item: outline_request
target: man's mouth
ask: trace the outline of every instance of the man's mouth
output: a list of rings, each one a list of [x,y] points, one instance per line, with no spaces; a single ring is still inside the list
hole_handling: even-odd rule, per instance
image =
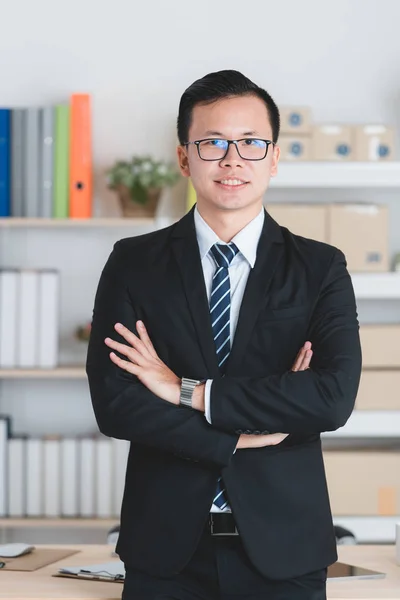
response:
[[[221,180],[216,181],[221,185],[232,187],[236,187],[246,185],[248,182],[244,180],[240,179],[223,179]]]

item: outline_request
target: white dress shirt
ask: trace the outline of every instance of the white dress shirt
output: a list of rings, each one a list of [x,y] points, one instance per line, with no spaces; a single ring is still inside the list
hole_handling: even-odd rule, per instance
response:
[[[264,207],[259,214],[230,240],[238,247],[239,251],[232,260],[228,269],[230,280],[231,296],[230,319],[230,338],[232,346],[240,308],[250,270],[255,264],[257,248],[264,222]],[[208,301],[210,301],[213,277],[216,270],[216,264],[210,252],[211,247],[216,243],[225,244],[210,227],[201,216],[196,205],[194,212],[194,221],[206,288]],[[207,380],[205,388],[205,417],[211,425],[211,416],[210,395],[212,380]],[[230,512],[229,507],[222,510],[212,503],[211,512]]]

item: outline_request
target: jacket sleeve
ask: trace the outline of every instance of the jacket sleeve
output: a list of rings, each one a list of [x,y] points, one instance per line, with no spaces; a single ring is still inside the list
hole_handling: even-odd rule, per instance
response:
[[[287,372],[261,378],[241,378],[227,377],[215,379],[211,387],[211,421],[214,427],[228,431],[266,432],[297,433],[318,433],[337,429],[345,424],[353,410],[361,373],[361,351],[355,299],[351,279],[346,267],[346,261],[343,253],[336,249],[321,287],[312,317],[307,339],[312,342],[313,354],[310,369],[302,372]]]
[[[121,246],[121,242],[117,242],[102,272],[95,297],[91,332],[86,363],[86,367],[92,403],[98,426],[101,432],[110,437],[124,439],[172,453],[182,458],[207,463],[212,466],[224,467],[229,463],[239,438],[237,434],[220,431],[209,425],[202,413],[171,404],[155,395],[139,381],[137,377],[116,366],[109,357],[110,350],[103,341],[108,337],[126,343],[113,327],[119,321],[136,334],[136,316],[124,273],[124,252]]]

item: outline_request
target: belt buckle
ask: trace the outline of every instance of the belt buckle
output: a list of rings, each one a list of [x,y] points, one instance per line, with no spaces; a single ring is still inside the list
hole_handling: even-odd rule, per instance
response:
[[[210,513],[210,525],[211,535],[214,536],[237,536],[240,534],[239,533],[235,524],[235,531],[233,532],[214,532],[214,530],[213,513]]]

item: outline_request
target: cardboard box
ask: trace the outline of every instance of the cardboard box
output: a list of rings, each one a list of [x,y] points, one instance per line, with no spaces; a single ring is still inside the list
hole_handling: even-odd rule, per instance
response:
[[[392,516],[400,514],[400,451],[382,450],[325,450],[324,455],[324,460],[332,512],[334,516],[346,515],[351,516],[361,515],[366,516]]]
[[[362,370],[361,379],[355,407],[358,410],[400,410],[400,370]]]
[[[312,154],[313,160],[320,161],[349,161],[354,160],[355,153],[354,142],[355,133],[352,127],[341,125],[330,125],[314,125],[312,135]]]
[[[270,216],[282,226],[286,227],[293,233],[308,238],[323,242],[327,242],[327,206],[320,205],[292,204],[273,203],[267,204],[266,209]]]
[[[384,272],[389,270],[388,213],[387,205],[359,204],[329,204],[328,225],[328,242],[343,251],[346,256],[349,271],[356,272]]]
[[[307,107],[284,106],[279,108],[280,114],[280,132],[283,134],[290,134],[294,135],[303,134],[310,134],[312,129],[311,124],[311,109]]]
[[[281,151],[280,156],[280,161],[308,161],[312,159],[311,142],[311,136],[307,135],[302,136],[286,135],[288,134],[279,136],[278,146],[279,145]]]
[[[364,161],[392,161],[396,159],[395,144],[395,133],[394,128],[383,125],[364,125],[355,127],[355,160]]]
[[[376,324],[366,325],[360,325],[360,337],[362,349],[362,363],[364,368],[400,368],[400,324]]]

